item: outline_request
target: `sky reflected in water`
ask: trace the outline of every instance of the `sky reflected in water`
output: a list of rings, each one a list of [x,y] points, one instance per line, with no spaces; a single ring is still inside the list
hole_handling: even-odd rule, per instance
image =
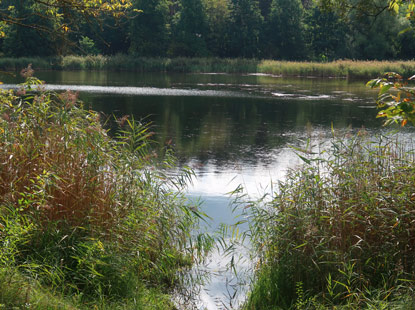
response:
[[[155,138],[158,148],[172,147],[182,164],[193,168],[197,177],[189,187],[188,194],[191,199],[203,199],[202,208],[213,219],[208,230],[213,231],[222,223],[231,224],[238,220],[228,207],[232,200],[227,194],[241,185],[251,197],[260,197],[266,194],[272,196],[273,186],[285,176],[288,168],[294,168],[302,162],[291,147],[303,147],[308,139],[319,145],[331,138],[331,129],[340,130],[349,128],[352,132],[364,127],[369,133],[379,132],[382,122],[375,118],[377,112],[374,103],[377,92],[367,89],[364,81],[350,82],[344,79],[286,78],[268,75],[196,74],[178,74],[72,71],[61,72],[38,72],[37,76],[47,82],[47,89],[79,91],[87,106],[104,113],[110,118],[114,116],[133,115],[135,119],[144,119],[156,133]],[[210,310],[223,308],[222,303],[226,303],[226,295],[233,292],[225,281],[234,281],[231,274],[222,270],[229,261],[219,252],[213,252],[210,258],[209,268],[216,273],[201,295],[206,307]],[[16,79],[4,80],[3,88],[12,87],[22,80]],[[249,264],[240,261],[239,270],[249,270]]]

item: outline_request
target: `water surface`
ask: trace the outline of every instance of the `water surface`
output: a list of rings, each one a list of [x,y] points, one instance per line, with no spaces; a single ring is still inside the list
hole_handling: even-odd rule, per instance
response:
[[[365,87],[365,81],[350,82],[344,79],[284,78],[267,75],[191,74],[134,73],[118,72],[68,72],[38,72],[37,76],[47,82],[47,88],[55,90],[71,89],[78,92],[88,107],[105,113],[108,117],[130,115],[150,123],[160,148],[168,146],[174,149],[181,163],[193,168],[197,177],[189,187],[189,197],[203,200],[203,208],[212,219],[209,230],[213,231],[222,223],[231,224],[236,221],[228,205],[230,201],[227,193],[242,185],[251,196],[259,196],[272,191],[271,184],[283,178],[288,167],[292,168],[301,163],[290,146],[301,146],[309,139],[316,143],[327,141],[331,136],[331,128],[356,130],[364,128],[371,133],[379,132],[382,122],[375,118],[377,112],[374,106],[376,92]],[[228,260],[215,253],[211,257],[210,269],[218,276],[212,276],[212,283],[206,286],[202,295],[207,309],[222,309],[224,304],[229,306],[228,297],[233,292],[227,281],[234,284],[235,280],[229,272],[225,278],[222,271]],[[18,79],[6,79],[4,87],[8,87],[7,83],[17,83]],[[243,270],[249,266],[240,263],[239,268]]]

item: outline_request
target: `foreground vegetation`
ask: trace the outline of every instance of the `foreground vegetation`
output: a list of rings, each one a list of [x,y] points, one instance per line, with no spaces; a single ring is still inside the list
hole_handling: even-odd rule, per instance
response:
[[[415,302],[413,292],[415,277],[415,233],[413,224],[415,220],[415,161],[412,144],[400,144],[392,138],[382,137],[375,141],[366,136],[365,132],[360,132],[356,135],[334,137],[329,147],[318,158],[308,153],[299,154],[305,161],[304,166],[289,172],[285,181],[278,184],[278,189],[272,202],[251,206],[253,243],[259,256],[254,287],[244,309],[413,309]]]
[[[241,59],[206,58],[144,58],[125,55],[107,56],[97,55],[99,56],[72,56],[45,58],[33,57],[11,58],[0,58],[0,70],[9,71],[17,71],[31,63],[35,70],[104,70],[123,71],[156,72],[228,73],[256,73],[289,76],[339,77],[344,78],[367,79],[380,76],[385,72],[398,72],[405,77],[411,77],[415,71],[415,61],[363,61],[341,60],[330,62],[294,62],[269,60]]]
[[[102,126],[99,114],[82,108],[75,93],[32,92],[33,86],[41,83],[31,76],[30,68],[24,72],[28,81],[17,91],[1,91],[0,100],[0,309],[174,309],[172,294],[180,295],[183,288],[182,277],[201,253],[202,246],[191,242],[190,232],[201,215],[194,206],[189,206],[181,191],[189,174],[185,171],[177,177],[167,176],[165,172],[173,167],[174,159],[167,149],[161,161],[151,152],[148,128],[128,118],[117,120],[119,129],[109,134]]]

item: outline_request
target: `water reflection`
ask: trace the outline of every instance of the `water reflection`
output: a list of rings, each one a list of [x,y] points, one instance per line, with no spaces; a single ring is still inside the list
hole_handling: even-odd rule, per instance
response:
[[[361,104],[330,100],[286,100],[263,98],[247,98],[165,97],[118,97],[111,95],[105,95],[89,94],[87,100],[92,103],[92,107],[108,114],[116,113],[117,115],[130,114],[140,117],[149,116],[147,119],[152,122],[158,134],[157,139],[161,145],[172,140],[178,155],[186,159],[197,158],[202,164],[209,160],[213,160],[220,166],[238,159],[242,159],[248,162],[268,161],[269,155],[272,151],[281,147],[306,134],[305,130],[307,126],[330,129],[332,122],[335,128],[354,127],[378,128],[381,122],[375,119],[376,110],[372,109],[361,108]]]
[[[321,80],[308,78],[298,79],[284,79],[279,77],[264,75],[192,74],[171,74],[110,72],[39,72],[37,76],[52,84],[55,89],[70,88],[81,91],[80,95],[92,109],[101,111],[110,116],[114,114],[119,117],[127,114],[151,122],[159,147],[164,148],[167,144],[174,148],[182,163],[194,168],[197,177],[189,189],[189,196],[193,199],[200,197],[204,200],[202,207],[213,220],[209,229],[214,231],[220,223],[232,224],[236,221],[228,206],[230,201],[226,194],[242,184],[251,196],[261,196],[265,193],[272,193],[271,184],[283,178],[287,169],[301,163],[290,147],[302,145],[309,138],[318,143],[323,143],[330,138],[332,126],[336,129],[349,127],[353,129],[364,127],[371,132],[379,131],[381,121],[375,118],[374,100],[376,93],[365,88],[364,82],[352,82],[342,79]],[[225,286],[227,277],[220,273],[204,291],[203,298],[208,309],[219,309],[221,303],[225,302],[229,286]],[[216,252],[212,254],[210,268],[214,270],[221,270],[226,260]],[[17,79],[3,82],[17,83]],[[245,269],[246,265],[240,264],[238,268]]]

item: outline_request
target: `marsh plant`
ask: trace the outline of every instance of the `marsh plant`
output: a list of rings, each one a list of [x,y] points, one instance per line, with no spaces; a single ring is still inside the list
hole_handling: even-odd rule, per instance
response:
[[[101,114],[85,109],[75,93],[68,91],[60,94],[42,90],[42,82],[32,77],[29,68],[23,73],[28,80],[17,90],[1,90],[0,98],[0,309],[25,306],[35,309],[47,307],[39,301],[44,300],[54,303],[54,299],[43,294],[44,289],[54,296],[62,296],[77,305],[105,308],[106,303],[133,300],[134,308],[168,309],[174,307],[167,295],[180,287],[180,275],[191,267],[195,257],[202,253],[200,243],[190,242],[192,230],[202,216],[195,207],[189,205],[183,194],[184,181],[192,176],[190,171],[184,169],[175,177],[169,174],[176,161],[167,148],[161,156],[152,151],[149,127],[126,117],[118,121],[119,127],[110,134],[102,125]]]
[[[285,180],[279,183],[271,201],[250,205],[249,212],[251,219],[251,234],[257,260],[253,289],[245,305],[245,309],[406,309],[410,309],[414,305],[412,292],[415,278],[415,168],[413,145],[402,143],[391,137],[370,138],[362,131],[354,135],[334,136],[329,147],[320,154],[303,153],[304,165],[289,171]]]
[[[270,60],[263,60],[240,58],[190,58],[184,57],[164,58],[137,57],[129,55],[118,54],[113,56],[93,55],[79,56],[71,55],[60,57],[51,57],[47,58],[31,57],[12,58],[4,57],[0,58],[0,69],[14,71],[27,65],[27,63],[32,63],[35,69],[40,70],[99,70],[122,71],[151,72],[179,72],[202,73],[220,72],[225,73],[257,73],[281,76],[297,76],[332,77],[354,79],[368,79],[390,71],[399,72],[406,77],[412,76],[415,69],[415,62],[411,60],[405,61],[366,61],[340,60],[329,62],[309,62]]]

